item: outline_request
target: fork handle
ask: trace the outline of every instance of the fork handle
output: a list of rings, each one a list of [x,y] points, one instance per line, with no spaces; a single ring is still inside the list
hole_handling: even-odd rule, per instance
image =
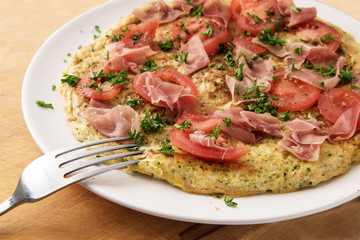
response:
[[[0,205],[0,215],[4,214],[6,212],[17,205],[20,202],[15,201],[15,200],[12,195],[11,197],[2,203]]]

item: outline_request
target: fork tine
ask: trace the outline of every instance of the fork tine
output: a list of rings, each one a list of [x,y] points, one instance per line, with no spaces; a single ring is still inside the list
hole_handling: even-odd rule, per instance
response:
[[[61,162],[58,167],[62,167],[68,163],[83,158],[95,155],[106,152],[127,148],[137,147],[139,145],[135,144],[120,144],[122,145],[110,146],[86,151],[85,153],[80,156],[78,156],[68,159],[64,161],[61,157],[66,154],[63,154],[55,156],[55,158],[61,161]],[[73,151],[75,151],[74,149]]]
[[[64,154],[77,150],[84,148],[90,147],[92,146],[101,144],[111,142],[118,141],[133,140],[132,138],[128,137],[118,137],[116,138],[110,138],[102,139],[94,141],[82,143],[75,147],[61,149],[55,156],[56,157],[58,157]]]
[[[89,160],[87,160],[78,164],[74,164],[66,167],[66,166],[60,169],[63,173],[63,176],[70,174],[74,172],[90,166],[99,164],[104,163],[108,161],[124,157],[141,154],[144,152],[142,151],[135,151],[131,152],[127,152],[111,155],[98,158],[94,158]],[[71,178],[72,178],[72,176],[68,177]]]
[[[114,169],[121,168],[131,165],[135,164],[141,161],[142,160],[132,160],[128,161],[115,164],[98,167],[90,171],[82,172],[73,176],[66,178],[63,180],[67,182],[66,186],[70,184],[75,183],[82,180],[101,174]]]

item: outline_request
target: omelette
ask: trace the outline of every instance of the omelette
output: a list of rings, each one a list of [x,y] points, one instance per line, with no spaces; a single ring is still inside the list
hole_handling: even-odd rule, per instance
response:
[[[117,160],[124,161],[134,158],[142,159],[137,165],[129,166],[126,171],[137,172],[162,180],[185,191],[202,194],[220,194],[234,197],[261,194],[266,192],[277,193],[291,192],[301,188],[312,187],[350,170],[355,161],[359,161],[360,133],[355,131],[360,107],[360,96],[357,91],[360,83],[357,79],[360,58],[359,45],[352,36],[339,28],[316,18],[316,10],[296,7],[291,1],[250,1],[177,0],[168,4],[161,1],[150,3],[121,18],[92,43],[82,48],[74,54],[61,82],[59,88],[64,104],[64,115],[75,138],[82,142],[95,140],[113,136],[100,128],[101,120],[94,122],[88,120],[100,112],[91,108],[117,109],[122,117],[124,110],[136,115],[137,123],[122,131],[122,136],[130,136],[140,144],[144,154]],[[181,87],[180,99],[186,99],[184,104],[179,101],[165,106],[164,102],[154,100],[142,92],[143,86],[156,78],[160,73],[169,75],[166,84],[170,86],[164,93]],[[146,51],[140,55],[145,60],[137,64],[124,64],[114,72],[114,62],[110,62],[113,45],[121,43],[127,48],[136,49],[140,42]],[[351,108],[346,101],[338,104],[346,114],[335,118],[322,106],[333,89],[349,92],[353,100]],[[235,136],[235,121],[230,112],[235,110],[242,116],[253,116],[257,119],[265,118],[275,124],[276,128],[264,127],[260,130],[249,123],[245,128],[246,135]],[[318,134],[305,147],[293,139],[298,123],[311,125],[310,129]],[[284,95],[292,97],[289,88],[279,92],[280,86],[296,82],[298,87],[294,92],[307,99],[314,95],[313,100],[305,106],[294,103],[288,107],[289,97],[282,101]],[[139,32],[130,36],[130,42],[124,42],[127,31],[155,20],[159,21],[152,36],[142,39],[147,32]],[[350,136],[336,134],[336,127],[343,126],[336,120],[345,118],[355,119],[355,125]],[[96,79],[105,71],[119,74],[121,81],[110,85],[105,82],[100,87]],[[207,146],[191,143],[190,147],[179,144],[179,137],[199,137]],[[107,92],[116,89],[117,93],[108,99],[95,99],[93,92]],[[206,47],[205,42],[220,35],[225,31],[228,35],[217,42],[216,48]],[[332,48],[327,65],[315,65],[322,53]],[[185,87],[176,82],[178,73],[190,80],[195,88]],[[324,80],[312,82],[302,81],[302,74],[314,74]],[[306,38],[315,35],[319,26],[334,31],[312,39]],[[196,29],[189,33],[189,20],[203,26],[203,30]],[[217,120],[206,133],[203,121],[209,121]],[[265,99],[266,108],[262,113],[256,104]],[[303,148],[310,147],[309,153],[295,152],[295,147]],[[306,49],[311,49],[308,58],[299,60]],[[85,77],[95,80],[79,87]],[[221,153],[211,157],[215,145]],[[157,128],[148,128],[152,121],[157,121]],[[329,78],[341,78],[334,85]],[[200,48],[208,54],[204,56],[197,52]],[[240,45],[245,39],[251,43],[247,45]],[[82,94],[89,89],[93,91],[90,95]],[[183,116],[201,119],[196,122]],[[256,69],[264,64],[266,71]],[[246,7],[249,1],[256,6]],[[213,13],[214,9],[226,15]],[[201,64],[194,67],[190,62]],[[312,51],[316,53],[313,57],[309,57]],[[298,139],[308,137],[297,135]],[[299,93],[299,89],[309,89]],[[234,157],[227,156],[234,152]],[[249,75],[254,71],[255,77]]]

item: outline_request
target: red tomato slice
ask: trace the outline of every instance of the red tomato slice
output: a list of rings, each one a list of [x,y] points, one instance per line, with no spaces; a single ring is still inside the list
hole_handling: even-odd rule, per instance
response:
[[[318,43],[318,44],[327,46],[335,52],[336,52],[339,47],[341,43],[341,37],[337,30],[326,24],[322,22],[315,20],[306,25],[297,29],[296,31],[296,35],[303,40],[308,41],[314,40],[316,39]]]
[[[180,41],[183,43],[187,42],[193,35],[198,34],[202,41],[205,49],[208,55],[210,56],[217,53],[219,44],[230,40],[230,37],[227,28],[223,26],[219,27],[219,25],[214,22],[212,22],[210,18],[203,17],[201,18],[193,17],[188,19],[181,19],[177,21],[174,25],[172,29],[172,37],[174,41]],[[207,23],[210,23],[213,31],[212,35],[210,36],[206,34],[201,34],[208,31]]]
[[[236,38],[233,40],[233,44],[235,45],[239,45],[243,47],[256,54],[260,54],[265,52],[267,49],[264,47],[259,45],[252,42],[253,37],[244,37],[242,38]]]
[[[270,91],[268,95],[272,99],[277,96],[278,100],[272,100],[272,106],[278,107],[280,111],[288,111],[286,110],[295,111],[299,111],[307,109],[314,105],[318,99],[322,90],[296,79],[292,78],[289,79],[284,77],[285,74],[283,70],[282,72],[274,73],[274,75],[278,76],[282,81],[274,80]]]
[[[96,88],[90,88],[85,86],[90,84],[94,81],[88,77],[88,74],[85,74],[82,78],[78,83],[76,88],[77,92],[87,98],[91,98],[97,100],[104,100],[112,98],[116,96],[120,91],[122,86],[117,84],[112,86],[111,86],[109,90],[100,91],[96,91]],[[96,81],[97,84],[101,83],[99,82],[101,81]]]
[[[189,135],[193,132],[189,129],[182,130],[175,128],[169,132],[169,136],[172,143],[190,154],[203,159],[214,161],[230,161],[239,158],[250,151],[245,146],[240,143],[235,147],[229,147],[226,151],[215,148],[203,146],[199,144],[194,143],[190,140]],[[177,124],[181,124],[185,120],[189,120],[192,124],[191,128],[198,125],[203,125],[200,120],[204,118],[204,122],[208,122],[212,120],[209,116],[192,113],[184,112],[182,116],[178,119]],[[207,129],[214,124],[208,124]],[[214,127],[218,124],[216,123]]]
[[[184,75],[179,72],[175,70],[169,69],[160,69],[158,70],[153,73],[163,80],[168,81],[170,81],[180,85],[186,88],[189,88],[192,94],[196,96],[198,96],[198,91],[196,86],[193,82],[188,76]],[[151,98],[149,96],[148,91],[146,87],[144,87],[143,83],[139,81],[141,74],[137,74],[134,78],[133,83],[136,91],[146,100],[150,102],[151,102]],[[168,105],[164,103],[159,102],[157,106],[164,107],[168,107]]]
[[[125,47],[130,48],[136,48],[151,44],[152,43],[160,20],[158,19],[153,19],[139,24],[132,24],[128,26],[128,30],[121,29],[117,29],[112,32],[112,35],[121,34],[125,36],[120,40],[125,43]]]
[[[273,31],[276,23],[270,21],[270,18],[279,18],[278,13],[279,13],[276,0],[233,0],[231,4],[230,9],[232,13],[233,18],[237,19],[237,23],[240,28],[241,29],[252,33],[253,36],[255,36],[261,32],[265,27],[270,27]],[[267,13],[268,10],[272,11],[272,14]]]
[[[336,122],[336,121],[343,112],[356,105],[360,102],[360,96],[353,92],[352,91],[338,88],[334,88],[330,90],[323,93],[320,97],[318,103],[318,107],[321,114],[327,119],[332,122]],[[360,119],[358,122],[358,126],[360,126]]]

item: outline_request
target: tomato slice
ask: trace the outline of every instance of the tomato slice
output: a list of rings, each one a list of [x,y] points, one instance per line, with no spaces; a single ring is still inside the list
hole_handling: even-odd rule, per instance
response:
[[[172,37],[174,41],[180,41],[183,43],[187,42],[193,35],[198,34],[203,43],[205,49],[209,57],[210,56],[217,53],[219,44],[230,40],[230,37],[227,28],[223,26],[219,26],[209,18],[203,17],[200,18],[194,17],[186,19],[179,19],[174,25],[172,29]],[[210,35],[205,33],[209,31],[208,24],[210,24],[212,32]]]
[[[269,19],[274,18],[280,18],[277,13],[279,13],[276,0],[233,0],[230,6],[230,10],[234,19],[237,19],[237,23],[240,28],[241,29],[252,33],[253,36],[255,36],[261,32],[265,27],[270,27],[274,32],[275,24],[277,24]]]
[[[332,122],[335,122],[339,118],[341,114],[350,108],[356,106],[360,101],[360,95],[357,94],[349,90],[337,88],[334,88],[330,90],[323,93],[320,97],[318,103],[318,107],[321,114],[327,119]],[[357,125],[360,126],[360,118]]]
[[[155,70],[154,74],[163,80],[173,82],[182,86],[185,88],[188,88],[193,95],[198,96],[198,91],[196,86],[193,82],[188,76],[184,75],[179,72],[175,70],[169,69],[160,69],[156,71]],[[149,95],[148,90],[144,85],[142,81],[140,81],[141,74],[137,74],[134,78],[133,83],[136,91],[146,100],[150,102],[151,102],[151,99]],[[162,107],[168,107],[168,105],[164,103],[160,102],[156,105]]]
[[[318,99],[322,90],[296,79],[292,78],[285,78],[285,71],[280,72],[274,73],[274,76],[278,76],[281,80],[274,80],[270,91],[268,95],[272,99],[272,106],[278,107],[280,111],[288,111],[286,110],[295,111],[299,111],[307,109],[314,105]],[[278,98],[278,100],[274,100],[274,98]]]
[[[241,143],[234,147],[230,146],[225,150],[217,149],[219,148],[208,147],[192,142],[189,137],[190,134],[193,133],[190,129],[186,129],[182,130],[181,129],[173,128],[169,133],[169,137],[171,142],[183,150],[190,154],[203,159],[214,161],[230,161],[239,158],[250,151],[243,145]],[[210,130],[218,124],[216,119],[216,123],[208,116],[194,113],[184,112],[180,118],[178,119],[177,124],[181,124],[185,120],[189,120],[192,124],[191,128],[195,129],[195,125],[196,127],[203,126],[203,130],[208,129]]]
[[[315,44],[316,43],[321,45],[325,45],[331,49],[335,52],[336,52],[339,47],[341,43],[341,37],[338,31],[325,23],[315,20],[306,25],[297,29],[296,31],[296,35],[301,39],[305,41],[309,41],[316,40]]]
[[[97,100],[106,100],[115,97],[120,91],[122,86],[117,84],[112,86],[107,90],[100,91],[96,91],[96,87],[86,87],[89,85],[93,82],[93,79],[89,79],[88,74],[85,74],[78,83],[76,89],[79,94],[82,95],[87,98],[91,98]],[[96,81],[96,85],[100,83],[100,81]]]
[[[153,19],[148,21],[140,23],[141,24],[132,24],[128,26],[128,29],[122,28],[124,29],[117,29],[112,32],[112,36],[119,34],[123,36],[122,38],[121,36],[121,41],[125,43],[125,47],[130,48],[136,48],[151,44],[152,43],[160,20],[158,19]]]
[[[253,37],[244,37],[242,38],[236,38],[233,40],[233,44],[235,45],[239,45],[243,47],[256,54],[260,54],[264,53],[267,49],[264,47],[259,45],[252,42]]]

